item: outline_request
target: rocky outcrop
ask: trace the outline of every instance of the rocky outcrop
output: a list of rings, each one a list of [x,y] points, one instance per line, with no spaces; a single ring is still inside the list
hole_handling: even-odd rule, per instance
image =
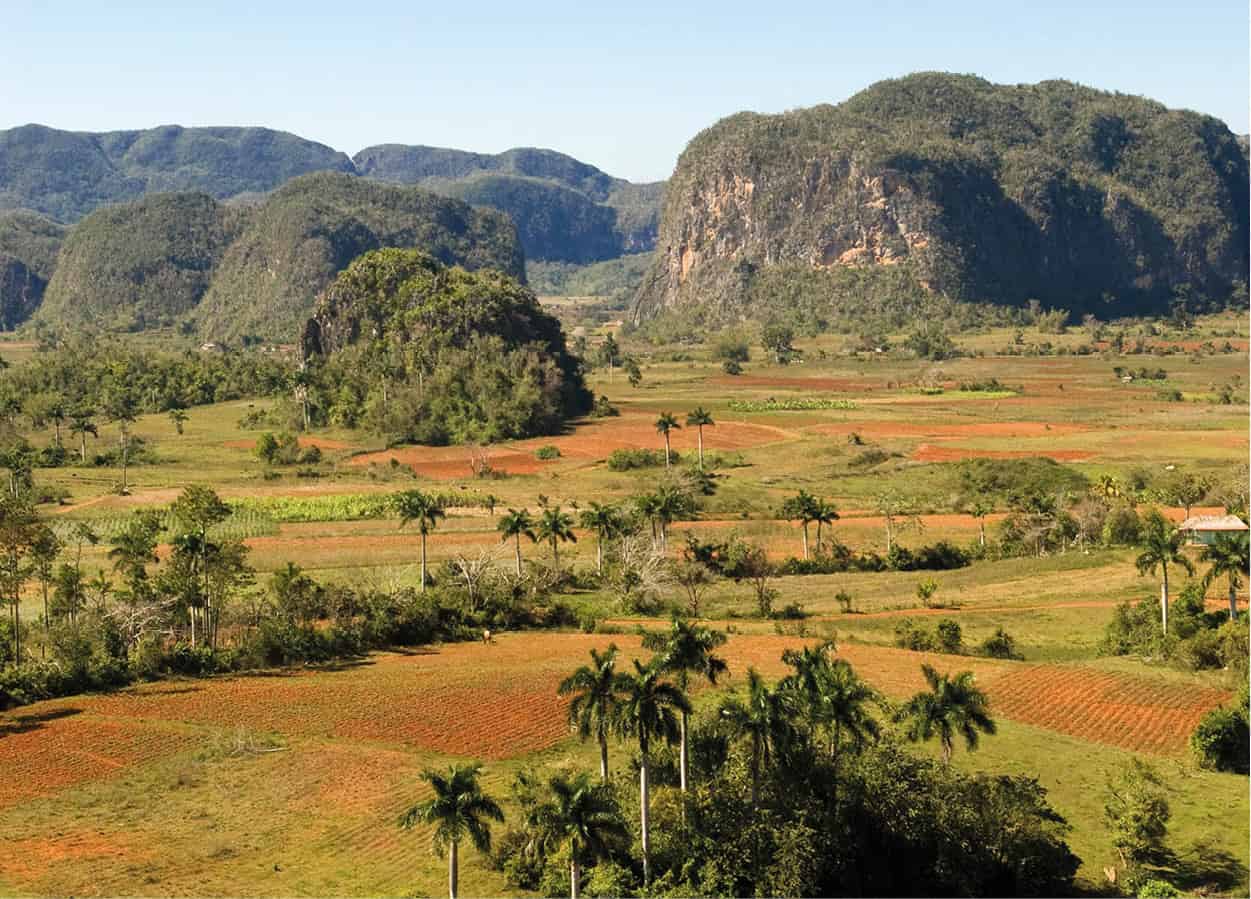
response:
[[[635,319],[642,320],[670,308],[694,309],[718,317],[770,313],[750,298],[753,278],[774,267],[794,266],[813,271],[901,266],[921,289],[964,299],[1020,304],[1030,299],[1076,311],[1135,311],[1163,304],[1184,283],[1194,295],[1223,300],[1234,281],[1246,281],[1248,260],[1247,162],[1233,135],[1218,121],[1137,98],[1108,94],[1061,82],[1003,88],[973,77],[925,74],[876,85],[838,107],[824,106],[773,116],[739,113],[698,135],[683,154],[668,188],[655,259],[636,300]]]

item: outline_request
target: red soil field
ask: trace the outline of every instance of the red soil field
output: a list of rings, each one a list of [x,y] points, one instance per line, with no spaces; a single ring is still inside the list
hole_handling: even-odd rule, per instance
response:
[[[117,865],[140,863],[154,857],[153,851],[130,841],[120,840],[116,837],[90,831],[74,831],[57,835],[55,839],[41,838],[24,839],[11,843],[0,865],[0,872],[6,877],[30,881],[37,880],[62,863],[113,859]]]
[[[0,717],[0,769],[6,773],[0,780],[0,809],[55,792],[68,786],[113,775],[130,766],[174,753],[188,745],[188,737],[165,729],[146,726],[136,722],[103,720],[93,715],[78,715],[68,700]],[[91,704],[86,698],[82,705]]]

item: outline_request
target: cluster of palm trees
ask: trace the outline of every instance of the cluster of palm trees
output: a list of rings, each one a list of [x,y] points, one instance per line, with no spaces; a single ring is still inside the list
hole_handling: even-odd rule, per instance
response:
[[[609,745],[613,738],[635,741],[638,748],[641,858],[644,885],[651,881],[650,784],[654,747],[661,742],[679,745],[679,788],[684,795],[690,788],[688,724],[693,707],[687,691],[699,680],[714,684],[728,672],[728,663],[714,652],[727,640],[724,634],[675,617],[667,631],[646,634],[642,646],[654,653],[647,663],[635,658],[627,670],[618,669],[619,651],[615,644],[590,651],[590,663],[579,667],[557,687],[560,695],[570,697],[568,713],[571,728],[583,740],[593,739],[599,747],[600,778],[597,784],[588,772],[559,773],[549,778],[535,801],[525,803],[526,852],[568,851],[571,898],[578,899],[584,866],[595,863],[628,842],[629,835],[609,786]],[[971,671],[952,676],[921,666],[928,688],[893,710],[877,691],[860,679],[848,662],[835,656],[832,642],[785,651],[782,659],[794,671],[771,686],[753,667],[747,670],[745,695],[725,696],[717,709],[717,723],[732,740],[747,742],[752,807],[760,806],[762,783],[771,766],[792,756],[798,747],[824,747],[837,782],[840,752],[878,738],[881,727],[871,708],[876,705],[890,712],[910,741],[940,740],[944,765],[949,763],[958,736],[973,750],[981,733],[996,733],[986,696],[974,685]],[[479,765],[469,765],[443,773],[428,771],[422,775],[434,790],[434,797],[411,808],[401,817],[400,825],[433,824],[433,848],[439,855],[449,852],[449,894],[456,899],[458,844],[467,839],[481,851],[490,851],[490,821],[503,821],[503,812],[478,784]]]
[[[781,517],[789,521],[799,521],[802,527],[803,543],[803,559],[809,559],[809,525],[815,523],[817,527],[816,532],[816,545],[819,551],[822,544],[822,529],[824,525],[830,525],[840,517],[836,506],[822,497],[815,496],[801,489],[797,495],[784,501],[780,509]]]
[[[1161,578],[1161,591],[1160,595],[1162,631],[1167,632],[1169,600],[1169,565],[1180,567],[1193,576],[1196,566],[1184,552],[1185,535],[1157,510],[1153,510],[1145,516],[1139,542],[1140,553],[1134,562],[1140,574],[1154,574],[1158,571]],[[1229,615],[1232,620],[1237,614],[1237,591],[1251,564],[1251,557],[1247,531],[1219,534],[1212,543],[1204,546],[1197,559],[1209,567],[1201,582],[1205,591],[1220,577],[1228,578]]]
[[[715,426],[715,422],[710,412],[701,406],[691,411],[687,414],[685,422],[687,427],[694,427],[698,429],[698,466],[701,471],[704,467],[704,453],[703,432],[704,426]],[[663,436],[665,447],[665,464],[667,469],[671,464],[671,432],[682,428],[676,416],[669,412],[662,412],[655,424],[657,432]]]

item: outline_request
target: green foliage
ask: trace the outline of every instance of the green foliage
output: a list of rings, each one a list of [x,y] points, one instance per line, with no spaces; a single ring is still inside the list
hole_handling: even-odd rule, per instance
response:
[[[644,273],[651,262],[651,253],[637,253],[583,265],[546,261],[531,256],[531,250],[527,247],[526,277],[529,285],[540,296],[603,297],[615,305],[623,305],[633,298]]]
[[[56,257],[65,235],[65,228],[36,214],[20,211],[0,212],[0,330],[11,330],[26,320],[39,306],[55,267]]]
[[[728,404],[729,410],[739,412],[766,412],[820,410],[855,410],[858,404],[851,400],[822,397],[808,397],[798,396],[794,397],[769,398],[765,400],[731,400]]]
[[[640,448],[619,448],[613,450],[609,455],[607,461],[608,470],[620,472],[645,468],[665,467],[665,451]],[[680,454],[675,451],[670,451],[671,464],[679,464],[682,460]]]
[[[1104,809],[1104,819],[1111,833],[1113,845],[1120,857],[1123,866],[1134,874],[1145,864],[1159,860],[1163,855],[1171,811],[1158,773],[1150,765],[1134,757],[1115,780],[1109,781]]]
[[[1251,734],[1249,730],[1248,687],[1244,683],[1235,702],[1230,706],[1224,706],[1209,711],[1197,725],[1190,738],[1190,746],[1192,755],[1201,767],[1221,771],[1230,771],[1245,775],[1249,773],[1249,758],[1251,754]]]

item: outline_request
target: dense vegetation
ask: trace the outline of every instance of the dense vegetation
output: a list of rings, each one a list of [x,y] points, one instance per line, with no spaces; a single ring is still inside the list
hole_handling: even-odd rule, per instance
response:
[[[65,228],[48,219],[30,212],[15,211],[0,213],[0,330],[10,330],[25,321],[39,306],[54,269],[57,255],[65,234]]]
[[[1095,91],[1065,82],[1000,87],[974,77],[927,73],[876,84],[845,102],[771,116],[743,113],[728,118],[692,139],[668,185],[657,262],[641,290],[637,314],[641,319],[668,307],[697,306],[709,317],[724,318],[749,308],[757,317],[795,302],[758,283],[774,266],[816,270],[798,289],[828,317],[849,300],[876,305],[896,292],[880,281],[868,296],[846,295],[841,268],[890,263],[904,283],[953,297],[1020,305],[1033,298],[1048,306],[1103,315],[1162,308],[1178,297],[1194,304],[1222,303],[1248,275],[1247,161],[1228,128],[1213,118],[1168,109],[1150,100]]]
[[[138,199],[146,193],[189,191],[202,192],[220,199],[247,192],[265,192],[298,175],[320,170],[353,171],[351,160],[346,155],[291,134],[268,129],[220,127],[194,128],[167,126],[145,130],[96,133],[67,132],[34,124],[0,132],[0,209],[30,209],[65,222],[75,221],[102,205]]]
[[[642,277],[651,262],[650,254],[638,253],[586,265],[542,261],[528,257],[526,267],[528,284],[541,296],[603,297],[612,304],[622,307],[632,299]]]
[[[559,322],[540,309],[534,294],[510,276],[490,269],[474,273],[458,267],[448,268],[424,252],[389,249],[367,253],[342,272],[326,290],[304,332],[304,349],[313,361],[309,405],[327,420],[351,426],[368,424],[395,440],[427,443],[488,442],[555,432],[568,417],[589,411],[592,397],[583,384],[580,362],[568,353]]]

